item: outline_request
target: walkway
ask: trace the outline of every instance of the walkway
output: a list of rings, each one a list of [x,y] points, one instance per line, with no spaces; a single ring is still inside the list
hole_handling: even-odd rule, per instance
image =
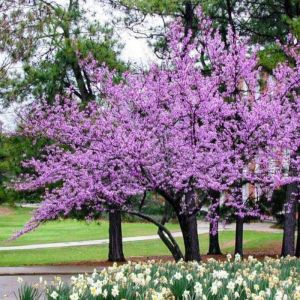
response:
[[[42,249],[51,248],[74,247],[82,246],[101,245],[108,244],[109,240],[107,239],[102,239],[100,240],[91,240],[85,241],[67,242],[51,243],[41,244],[37,244],[18,246],[10,246],[0,247],[0,251],[8,251],[25,250]],[[252,223],[248,224],[244,224],[244,230],[249,230],[269,232],[277,233],[283,232],[279,229],[274,229],[270,227],[274,224],[272,223]],[[148,236],[127,237],[123,238],[123,242],[131,242],[153,240],[160,239],[158,235],[146,235]],[[198,222],[198,233],[201,234],[209,232],[209,224],[206,222]],[[229,230],[235,230],[234,224],[224,226],[220,225],[220,231]],[[175,237],[182,237],[182,232],[174,232],[171,234]]]

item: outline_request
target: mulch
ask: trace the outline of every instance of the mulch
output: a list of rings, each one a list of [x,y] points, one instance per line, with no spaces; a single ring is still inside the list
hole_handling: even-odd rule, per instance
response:
[[[172,256],[145,256],[141,257],[128,257],[126,262],[119,262],[116,264],[120,265],[125,264],[129,261],[134,262],[146,262],[150,260],[154,260],[157,262],[169,262],[169,261],[173,262],[174,260]],[[71,265],[74,266],[86,266],[91,267],[89,266],[100,267],[108,267],[113,265],[113,262],[111,262],[103,260],[96,260],[92,261],[81,261],[69,263],[53,264],[50,265],[61,266]],[[251,255],[252,256],[256,258],[260,261],[264,260],[265,256],[266,257],[276,258],[279,257],[280,252],[277,252],[275,248],[275,251],[265,252],[254,251],[252,252],[245,252],[244,257],[245,258],[246,258]],[[202,255],[201,257],[203,262],[205,262],[209,259],[213,258],[216,260],[224,261],[227,259],[225,255]]]

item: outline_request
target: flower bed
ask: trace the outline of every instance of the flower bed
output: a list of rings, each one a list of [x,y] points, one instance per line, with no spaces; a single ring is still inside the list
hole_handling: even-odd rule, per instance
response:
[[[300,299],[300,260],[294,258],[276,259],[266,258],[261,262],[251,256],[242,262],[238,256],[233,260],[227,255],[227,260],[222,262],[211,259],[205,263],[156,263],[152,261],[145,263],[130,263],[119,266],[115,265],[104,270],[99,273],[95,272],[91,275],[80,275],[71,278],[71,284],[67,285],[58,278],[50,285],[44,284],[46,299],[55,300],[124,299],[191,299],[210,300],[214,299],[223,300],[235,299],[272,300],[285,300]]]

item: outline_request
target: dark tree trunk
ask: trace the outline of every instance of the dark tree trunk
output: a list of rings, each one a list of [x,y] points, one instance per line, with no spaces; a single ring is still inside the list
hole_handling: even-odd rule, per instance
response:
[[[228,23],[230,24],[231,28],[234,33],[236,32],[235,25],[233,19],[233,4],[231,0],[226,0],[226,5],[228,17]]]
[[[125,261],[125,258],[123,252],[122,234],[121,221],[121,212],[117,210],[114,210],[109,212],[109,251],[108,260],[114,262],[121,262]]]
[[[161,239],[162,241],[169,250],[171,253],[175,261],[177,262],[182,259],[183,259],[183,255],[177,243],[175,245],[169,238],[162,229],[159,228],[157,233]]]
[[[183,16],[184,21],[185,25],[185,36],[188,34],[189,30],[194,30],[194,27],[193,29],[195,15],[194,14],[194,8],[191,0],[186,0],[184,3],[185,8]]]
[[[243,230],[244,218],[240,217],[241,216],[236,216],[236,225],[235,242],[235,254],[239,254],[242,258],[243,254]]]
[[[81,97],[81,99],[83,103],[87,103],[94,98],[93,94],[89,93],[88,89],[87,89],[86,85],[82,72],[81,68],[77,60],[76,54],[74,52],[74,60],[71,64],[72,69],[74,74]]]
[[[88,103],[90,100],[94,99],[94,95],[93,95],[91,90],[89,90],[89,79],[86,75],[86,79],[88,81],[86,82],[84,77],[82,73],[85,70],[82,70],[78,61],[77,55],[76,52],[72,50],[71,55],[72,53],[72,56],[68,62],[68,64],[71,68],[73,72],[79,91],[79,95],[81,99],[84,104]],[[66,43],[69,48],[72,49],[71,41],[70,36],[70,23],[66,23],[64,27],[63,28],[63,32]],[[73,10],[74,8],[74,3],[70,2],[69,8],[69,12]]]
[[[185,248],[185,258],[184,256],[185,261],[199,261],[201,260],[199,244],[196,213],[197,209],[196,205],[195,196],[196,196],[194,191],[189,191],[191,192],[185,194],[184,203],[185,207],[184,210],[181,208],[179,196],[172,198],[169,194],[162,190],[157,190],[157,192],[165,198],[172,206],[176,214],[182,232]]]
[[[134,211],[127,210],[123,212],[125,212],[139,217],[152,223],[158,227],[158,234],[166,246],[170,251],[175,261],[180,261],[178,260],[183,259],[183,255],[181,251],[179,246],[169,230],[162,224],[161,224],[152,218],[146,215],[145,215],[139,211],[138,212]]]
[[[168,222],[171,220],[169,219],[176,218],[176,215],[172,206],[168,201],[165,201],[164,211],[163,216],[161,222],[162,225],[164,225]]]
[[[218,226],[218,222],[216,221],[217,224],[212,224],[212,222],[210,222],[209,241],[209,250],[207,254],[210,255],[220,255],[222,254],[219,243]],[[217,226],[215,227],[217,227],[215,234],[212,233],[215,233],[211,231],[213,231],[213,227]]]
[[[298,213],[297,220],[297,242],[296,247],[295,256],[299,258],[300,256],[300,203],[298,201],[298,211],[297,215]]]
[[[171,242],[165,234],[163,229],[159,227],[157,233],[161,239],[165,244],[172,254],[176,262],[183,258],[182,252],[181,252],[179,247],[177,244],[175,245]],[[164,213],[162,219],[160,223],[164,226],[173,216],[174,218],[174,212],[173,208],[168,201],[165,201]]]
[[[178,217],[178,218],[183,237],[185,248],[185,261],[201,261],[200,252],[198,235],[197,226],[197,219],[195,214],[190,215],[187,213],[180,214],[179,212]]]
[[[286,255],[294,256],[295,254],[295,240],[296,218],[296,202],[294,194],[297,190],[297,188],[296,184],[290,184],[287,186],[286,197],[286,202],[284,208],[284,221],[283,238],[281,256],[288,256]]]
[[[293,12],[291,0],[284,0],[284,6],[285,14],[290,18],[294,17],[293,16]]]
[[[185,248],[185,261],[199,261],[201,260],[199,243],[197,225],[197,221],[196,214],[194,213],[196,205],[195,196],[195,191],[189,191],[185,196],[185,211],[177,203],[173,206],[175,210],[179,223],[182,232]]]
[[[210,221],[209,236],[209,249],[207,254],[210,255],[222,255],[219,243],[219,236],[218,232],[219,227],[218,220],[214,220],[216,221]],[[214,217],[218,218],[220,213],[220,202],[219,204],[220,198],[220,192],[216,191],[210,191],[209,196],[211,200],[211,204],[213,205],[214,209],[211,215],[212,219]],[[214,206],[217,205],[216,207]]]
[[[297,221],[297,241],[296,245],[295,256],[299,258],[300,256],[300,204],[298,201],[297,206],[298,204]]]
[[[299,1],[296,5],[295,11],[296,15],[296,16],[300,16],[300,3]]]

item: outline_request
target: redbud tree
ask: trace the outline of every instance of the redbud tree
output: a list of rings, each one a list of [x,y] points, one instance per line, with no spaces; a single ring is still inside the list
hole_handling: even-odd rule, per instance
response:
[[[261,88],[261,78],[257,60],[257,49],[249,47],[247,41],[228,29],[227,45],[223,44],[220,33],[198,9],[199,35],[184,34],[184,28],[180,22],[173,23],[169,31],[168,40],[171,55],[160,64],[155,64],[148,70],[126,72],[121,79],[104,66],[99,66],[91,59],[80,62],[91,80],[96,100],[83,109],[70,90],[66,95],[57,96],[56,106],[49,106],[43,102],[35,104],[27,114],[23,133],[32,136],[40,135],[51,139],[54,143],[45,149],[45,155],[39,160],[32,159],[23,164],[35,170],[35,176],[24,175],[16,185],[20,189],[30,189],[45,188],[44,201],[22,232],[31,230],[43,222],[64,215],[68,215],[72,210],[87,211],[89,217],[104,209],[129,209],[132,197],[154,190],[164,197],[175,210],[183,235],[186,260],[200,260],[200,254],[196,216],[202,204],[198,196],[200,191],[207,193],[213,191],[226,194],[225,201],[241,219],[248,215],[259,215],[258,209],[249,206],[242,196],[241,189],[244,184],[249,183],[260,185],[260,195],[267,195],[275,188],[293,179],[286,175],[284,164],[278,164],[277,168],[270,170],[270,162],[280,159],[284,151],[294,151],[298,121],[298,98],[296,90],[299,85],[299,60],[296,54],[294,62],[281,64],[274,72],[272,79],[264,82]]]

